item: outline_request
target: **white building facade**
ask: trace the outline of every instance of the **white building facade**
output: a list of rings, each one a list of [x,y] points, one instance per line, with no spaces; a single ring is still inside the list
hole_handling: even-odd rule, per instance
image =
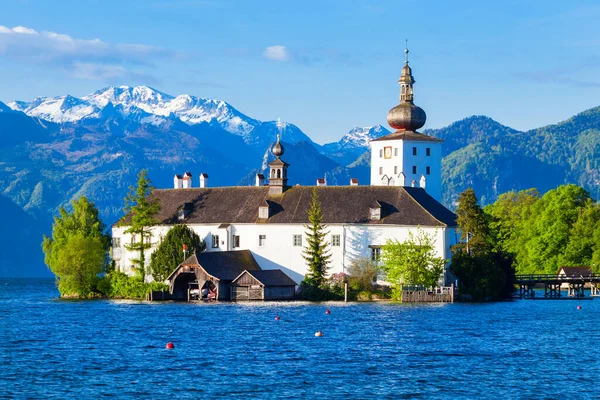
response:
[[[331,258],[329,273],[345,273],[353,260],[366,257],[378,262],[381,246],[389,240],[406,241],[411,233],[416,236],[421,230],[434,238],[436,254],[449,261],[452,247],[457,242],[455,215],[441,204],[441,140],[416,132],[425,122],[425,112],[413,104],[413,76],[407,60],[400,79],[401,89],[400,104],[389,111],[388,122],[397,131],[371,142],[371,186],[327,186],[325,181],[315,187],[288,186],[288,164],[281,159],[284,149],[278,138],[273,150],[276,159],[269,164],[269,181],[266,186],[264,175],[257,175],[255,187],[234,187],[208,188],[208,176],[200,173],[200,188],[192,188],[191,173],[174,176],[174,189],[155,190],[150,196],[162,206],[157,218],[161,223],[152,228],[152,248],[146,252],[146,261],[173,225],[183,222],[205,240],[207,251],[250,250],[262,269],[281,269],[299,284],[307,272],[303,251],[306,241],[307,211],[312,191],[316,190],[321,203]],[[125,245],[133,240],[130,234],[125,234],[127,217],[113,226],[113,258],[119,271],[129,274],[135,273],[133,259],[139,258],[137,254],[127,251]],[[186,256],[182,248],[181,261]]]

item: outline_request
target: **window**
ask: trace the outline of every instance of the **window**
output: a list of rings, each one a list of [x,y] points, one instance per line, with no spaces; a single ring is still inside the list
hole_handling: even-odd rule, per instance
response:
[[[212,248],[218,248],[219,246],[219,236],[217,235],[212,235]]]
[[[394,166],[394,174],[396,175],[398,172],[398,167],[396,166]]]
[[[144,239],[145,244],[151,244],[151,238],[150,236],[146,236]]]
[[[378,247],[373,247],[371,250],[371,260],[376,262],[379,261],[380,257],[380,248]]]
[[[431,156],[431,150],[430,148],[426,148],[426,156]]]
[[[417,147],[413,147],[413,155],[416,156],[417,154]]]
[[[239,248],[240,246],[240,236],[238,235],[234,235],[233,238],[233,247],[235,248]]]
[[[412,172],[413,174],[417,174],[417,166],[413,166],[412,168]]]
[[[259,219],[268,219],[269,217],[269,207],[259,207]]]
[[[113,237],[112,240],[112,247],[115,248],[120,248],[121,246],[120,238],[118,237]]]
[[[398,156],[398,148],[395,148],[394,151],[394,156]]]
[[[374,207],[370,208],[370,219],[373,220],[380,220],[381,218],[381,208],[377,207]]]
[[[383,158],[383,149],[380,149],[379,155],[380,153],[380,158]]]
[[[430,175],[431,170],[429,165],[428,167],[427,165],[426,170],[426,174],[429,175]]]
[[[338,234],[334,235],[332,235],[331,240],[331,245],[335,247],[339,247],[340,245],[341,240],[340,239],[340,235]]]
[[[302,246],[302,235],[300,234],[294,234],[293,237],[293,246],[298,247],[298,246]]]
[[[262,247],[266,245],[266,235],[259,235],[259,247]]]
[[[383,167],[379,167],[379,174],[382,175],[383,175]]]

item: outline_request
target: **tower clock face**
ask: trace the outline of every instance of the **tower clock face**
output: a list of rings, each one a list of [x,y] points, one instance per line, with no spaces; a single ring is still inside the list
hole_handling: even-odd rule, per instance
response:
[[[392,157],[392,148],[391,146],[389,147],[384,147],[384,158],[387,159],[391,159]]]

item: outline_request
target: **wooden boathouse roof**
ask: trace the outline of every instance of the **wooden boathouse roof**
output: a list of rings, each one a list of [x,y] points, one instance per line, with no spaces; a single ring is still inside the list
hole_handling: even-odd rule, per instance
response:
[[[249,275],[256,281],[264,286],[295,286],[298,284],[280,269],[274,269],[272,270],[247,270],[243,272],[237,277],[233,280],[232,285],[241,280],[246,276]]]
[[[224,251],[202,252],[197,252],[193,254],[185,260],[171,273],[167,279],[170,280],[180,269],[188,267],[200,267],[209,275],[221,281],[231,281],[238,277],[243,272],[246,270],[252,271],[261,269],[249,250],[238,250],[236,251]]]

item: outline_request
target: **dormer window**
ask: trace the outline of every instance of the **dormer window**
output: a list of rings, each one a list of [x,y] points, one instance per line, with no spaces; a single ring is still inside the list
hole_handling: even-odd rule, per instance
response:
[[[190,214],[193,209],[193,204],[191,203],[184,203],[184,205],[182,209],[178,211],[178,220],[182,221],[183,220]]]
[[[267,206],[262,206],[260,207],[259,208],[259,219],[268,219],[269,217],[269,207]]]
[[[373,220],[380,220],[381,218],[381,208],[379,207],[371,207],[370,210],[370,219]]]

